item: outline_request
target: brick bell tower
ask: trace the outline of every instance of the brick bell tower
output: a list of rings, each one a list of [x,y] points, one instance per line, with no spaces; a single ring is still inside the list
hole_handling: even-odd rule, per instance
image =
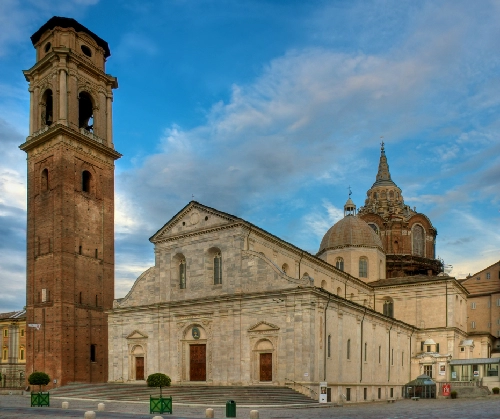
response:
[[[28,176],[27,217],[27,324],[41,326],[28,328],[26,376],[35,371],[47,372],[53,382],[48,387],[56,387],[71,382],[106,382],[108,369],[107,320],[106,310],[112,309],[114,294],[114,161],[121,156],[114,148],[112,137],[112,89],[119,87],[116,78],[105,73],[105,63],[110,54],[108,43],[73,19],[54,16],[30,37],[36,50],[36,63],[31,69],[24,71],[30,94],[30,120],[29,135],[20,148],[27,153]]]

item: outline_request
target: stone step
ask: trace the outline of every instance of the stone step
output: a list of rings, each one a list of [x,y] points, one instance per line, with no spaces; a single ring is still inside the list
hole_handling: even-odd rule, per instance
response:
[[[169,387],[162,388],[162,394],[167,397],[172,396],[174,403],[199,404],[225,404],[227,400],[234,400],[239,404],[258,405],[307,404],[318,403],[308,397],[287,387],[265,386],[208,386],[190,385],[182,386],[177,385]],[[106,384],[72,384],[52,390],[51,394],[55,397],[82,398],[104,400],[116,400],[131,401],[146,400],[150,395],[159,396],[159,388],[151,388],[144,384],[121,384],[110,383]]]

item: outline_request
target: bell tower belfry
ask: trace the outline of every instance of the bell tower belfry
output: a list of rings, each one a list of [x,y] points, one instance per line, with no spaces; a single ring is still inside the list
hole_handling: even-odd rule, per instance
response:
[[[30,37],[36,50],[36,63],[31,69],[24,71],[30,94],[30,120],[29,135],[20,148],[27,153],[28,176],[27,219],[27,323],[32,325],[27,332],[27,376],[36,370],[48,373],[54,387],[71,382],[107,382],[108,361],[107,310],[111,309],[114,296],[114,162],[121,156],[114,148],[112,134],[112,90],[118,87],[117,78],[105,73],[105,63],[110,54],[108,43],[73,19],[54,16]]]

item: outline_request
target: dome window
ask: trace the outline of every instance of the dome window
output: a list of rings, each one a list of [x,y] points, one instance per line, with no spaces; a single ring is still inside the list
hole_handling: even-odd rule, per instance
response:
[[[81,50],[85,56],[91,57],[92,55],[91,49],[88,47],[84,45],[81,45]]]
[[[340,257],[336,259],[336,268],[342,271],[344,271],[344,262],[343,258]]]

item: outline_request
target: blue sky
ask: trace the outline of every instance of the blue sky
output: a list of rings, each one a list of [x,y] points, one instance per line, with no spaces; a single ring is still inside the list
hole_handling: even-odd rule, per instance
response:
[[[0,312],[21,309],[25,303],[26,160],[18,145],[24,142],[28,129],[29,96],[22,71],[34,65],[35,53],[29,37],[53,15],[73,17],[108,42],[111,50],[106,69],[120,81],[114,97],[114,144],[123,155],[116,167],[116,297],[123,297],[139,274],[154,263],[153,247],[147,239],[192,199],[243,218],[314,254],[326,230],[341,217],[350,184],[356,205],[361,206],[375,178],[380,152],[380,136],[384,137],[392,178],[402,190],[405,202],[428,216],[438,231],[437,254],[454,267],[452,273],[458,277],[478,271],[500,259],[500,29],[500,1],[334,1],[218,1],[192,0],[139,1],[69,0],[61,1],[1,0],[0,5],[0,203]]]

